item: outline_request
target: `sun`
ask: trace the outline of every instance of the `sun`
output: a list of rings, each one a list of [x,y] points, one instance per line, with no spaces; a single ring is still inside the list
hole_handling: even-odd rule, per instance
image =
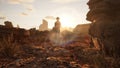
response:
[[[60,17],[61,26],[64,27],[69,27],[74,28],[76,26],[75,23],[75,18],[72,16],[65,14],[63,15],[58,16]]]
[[[58,9],[57,9],[50,14],[50,16],[57,17],[61,18],[60,19],[61,24],[61,28],[67,28],[65,27],[70,28],[75,28],[77,25],[82,24],[86,24],[89,22],[87,21],[86,20],[86,16],[82,14],[82,13],[75,9],[67,7],[62,7]],[[55,20],[54,18],[53,23]]]

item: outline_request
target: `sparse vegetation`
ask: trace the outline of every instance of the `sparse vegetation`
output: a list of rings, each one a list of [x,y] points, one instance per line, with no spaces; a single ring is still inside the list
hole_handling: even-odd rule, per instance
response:
[[[10,58],[8,57],[12,58],[15,57],[15,54],[16,56],[19,51],[20,53],[20,48],[18,44],[14,42],[15,43],[11,42],[11,41],[10,37],[9,39],[4,39],[0,41],[0,54],[5,57]]]
[[[72,31],[68,31],[66,30],[62,32],[60,32],[60,24],[59,17],[57,17],[57,21],[56,21],[52,31],[47,31],[48,24],[47,21],[43,20],[45,23],[42,24],[40,29],[44,29],[40,31],[35,28],[31,28],[30,30],[25,30],[27,29],[13,27],[12,22],[8,21],[6,21],[4,26],[0,24],[0,68],[49,68],[120,68],[120,37],[119,39],[120,31],[120,8],[117,6],[120,6],[120,1],[108,0],[89,0],[88,5],[90,10],[87,15],[87,20],[91,21],[93,23],[89,24],[85,25],[79,25]],[[27,8],[31,11],[32,9]],[[89,29],[89,34],[88,35],[88,31]],[[27,4],[27,3],[28,2],[24,3]],[[90,25],[90,29],[89,26],[89,25]]]

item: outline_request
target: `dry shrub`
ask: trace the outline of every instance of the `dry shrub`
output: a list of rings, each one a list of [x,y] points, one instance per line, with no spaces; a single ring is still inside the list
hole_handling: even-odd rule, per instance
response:
[[[90,64],[90,67],[95,68],[110,68],[110,65],[108,64],[105,56],[100,54],[100,51],[96,49],[92,48],[85,48],[81,46],[71,46],[73,47],[70,46],[66,48],[68,49],[72,52],[73,56],[75,59],[76,60],[77,60],[82,64]]]
[[[0,52],[3,57],[7,57],[12,58],[16,56],[17,54],[18,52],[19,54],[20,48],[17,43],[14,42],[13,44],[11,41],[11,39],[2,39],[4,40],[0,41]]]
[[[80,46],[76,46],[70,47],[70,46],[66,49],[68,49],[73,52],[71,53],[75,56],[72,56],[76,59],[74,60],[78,60],[81,64],[90,64],[90,67],[93,68],[119,68],[120,66],[120,59],[118,58],[108,57],[102,54],[101,53],[99,50],[92,48],[84,48]]]

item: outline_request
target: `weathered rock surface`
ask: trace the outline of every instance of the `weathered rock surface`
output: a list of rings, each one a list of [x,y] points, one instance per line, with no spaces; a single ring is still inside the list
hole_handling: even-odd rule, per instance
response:
[[[119,8],[120,4],[120,1],[119,0],[113,1],[115,0],[89,0],[88,5],[90,10],[87,15],[87,20],[91,21],[92,23],[90,27],[89,34],[92,36],[93,40],[99,41],[98,42],[99,46],[105,54],[109,56],[120,57],[120,36],[119,38],[120,32],[120,6]]]

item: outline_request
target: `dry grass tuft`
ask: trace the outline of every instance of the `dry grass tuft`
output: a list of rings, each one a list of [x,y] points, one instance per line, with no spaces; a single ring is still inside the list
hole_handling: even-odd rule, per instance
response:
[[[11,41],[10,37],[9,39],[4,39],[1,41],[0,42],[0,52],[3,57],[7,57],[11,58],[15,57],[20,50],[20,49],[19,45],[15,42],[11,42]]]

